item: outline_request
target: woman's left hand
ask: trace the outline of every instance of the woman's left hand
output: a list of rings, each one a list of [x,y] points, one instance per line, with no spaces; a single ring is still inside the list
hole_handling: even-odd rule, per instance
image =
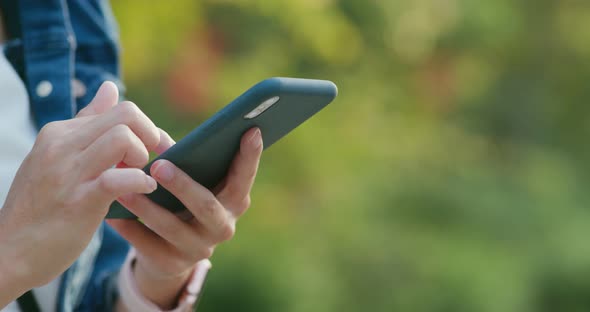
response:
[[[218,191],[212,192],[195,181],[189,176],[167,160],[159,160],[152,165],[151,174],[156,181],[179,199],[195,217],[188,221],[183,221],[173,213],[156,204],[142,194],[129,194],[120,198],[119,202],[142,220],[118,220],[112,219],[107,221],[116,231],[133,245],[137,252],[137,260],[133,271],[139,288],[143,295],[162,308],[167,309],[174,307],[176,298],[198,262],[210,258],[216,245],[233,237],[237,218],[244,214],[250,205],[250,191],[256,175],[263,144],[260,130],[255,128],[246,132],[242,138],[240,148],[224,181]],[[155,151],[161,153],[176,143],[162,130],[160,145]]]

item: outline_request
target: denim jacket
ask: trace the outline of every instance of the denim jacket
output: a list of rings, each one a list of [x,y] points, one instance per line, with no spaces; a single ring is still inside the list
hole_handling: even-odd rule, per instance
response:
[[[8,40],[5,44],[4,53],[22,79],[27,89],[34,121],[39,129],[49,122],[71,118],[90,101],[100,85],[106,80],[115,81],[122,93],[124,89],[120,81],[118,34],[109,3],[105,0],[0,0],[0,8],[3,14]],[[110,311],[117,296],[116,285],[116,277],[130,246],[104,222],[97,231],[88,246],[73,265],[62,275],[58,296],[57,311]]]

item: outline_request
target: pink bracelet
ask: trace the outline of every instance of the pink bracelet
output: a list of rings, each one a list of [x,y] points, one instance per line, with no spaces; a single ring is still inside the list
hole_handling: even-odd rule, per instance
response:
[[[132,265],[136,258],[136,251],[132,248],[129,252],[120,272],[118,279],[119,295],[120,300],[129,311],[164,312],[159,307],[148,300],[141,294],[136,283],[132,270]],[[207,274],[211,266],[211,262],[207,259],[198,262],[182,294],[181,294],[176,308],[167,312],[191,311],[196,302],[201,291]]]

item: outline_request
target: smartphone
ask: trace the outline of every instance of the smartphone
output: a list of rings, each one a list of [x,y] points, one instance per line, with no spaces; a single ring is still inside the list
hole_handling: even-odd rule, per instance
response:
[[[229,104],[191,132],[176,144],[147,165],[143,170],[148,174],[152,163],[159,159],[169,160],[206,188],[212,189],[222,181],[239,149],[241,138],[246,131],[257,126],[261,131],[265,150],[334,100],[338,92],[337,86],[332,81],[291,78],[270,78],[257,84]],[[186,210],[183,204],[163,187],[158,186],[157,190],[146,196],[159,205],[175,213],[181,213]],[[137,218],[127,210],[116,200],[110,207],[107,218]]]

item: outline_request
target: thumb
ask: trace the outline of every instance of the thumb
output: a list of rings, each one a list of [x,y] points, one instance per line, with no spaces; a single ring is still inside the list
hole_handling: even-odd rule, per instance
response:
[[[119,100],[119,92],[116,84],[110,81],[105,81],[100,87],[92,101],[83,109],[77,114],[76,118],[89,116],[94,115],[101,114],[107,111],[117,104]]]

